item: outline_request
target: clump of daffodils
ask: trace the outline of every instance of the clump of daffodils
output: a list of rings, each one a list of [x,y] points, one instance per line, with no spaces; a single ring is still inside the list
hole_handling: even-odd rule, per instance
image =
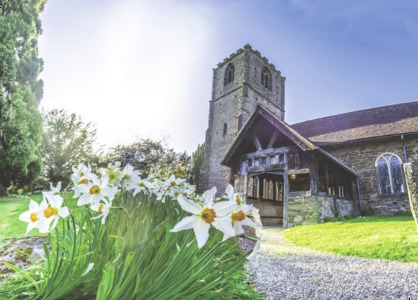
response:
[[[160,201],[164,203],[169,199],[177,202],[182,209],[191,215],[185,217],[172,228],[171,232],[193,229],[199,249],[203,247],[209,239],[209,230],[212,226],[224,234],[224,240],[230,237],[241,235],[245,232],[243,226],[253,227],[258,234],[261,224],[257,208],[246,204],[242,196],[234,192],[233,187],[229,184],[224,194],[220,198],[216,196],[217,191],[215,187],[199,195],[195,193],[195,188],[183,179],[177,178],[173,175],[164,179],[160,174],[155,174],[143,179],[140,172],[128,164],[122,169],[119,162],[108,166],[102,173],[100,177],[92,172],[90,166],[80,165],[75,169],[71,178],[74,195],[78,206],[87,206],[93,213],[93,219],[101,218],[101,224],[105,224],[107,218],[112,215],[112,201],[119,192],[136,194],[141,193],[155,197],[155,201]],[[55,228],[60,218],[67,218],[70,214],[69,208],[63,206],[63,199],[60,195],[60,182],[55,188],[51,183],[51,191],[43,193],[43,201],[39,204],[31,200],[29,206],[29,210],[20,215],[19,219],[28,223],[27,233],[36,227],[42,233],[49,232]]]

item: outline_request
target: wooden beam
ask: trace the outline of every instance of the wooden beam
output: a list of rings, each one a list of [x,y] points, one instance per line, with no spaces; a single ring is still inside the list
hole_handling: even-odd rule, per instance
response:
[[[255,135],[253,140],[256,147],[257,151],[259,151],[263,150],[262,146],[258,138],[257,139],[257,135],[256,137]]]
[[[283,203],[283,227],[284,229],[288,228],[288,200],[289,186],[289,182],[287,172],[288,172],[287,168],[287,164],[286,164],[283,177],[284,182],[284,186]]]
[[[278,136],[278,131],[274,131],[272,136],[268,144],[267,148],[272,148],[274,143],[276,140]]]

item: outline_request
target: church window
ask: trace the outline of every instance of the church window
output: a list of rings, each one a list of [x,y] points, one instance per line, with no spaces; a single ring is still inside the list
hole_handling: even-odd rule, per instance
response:
[[[391,153],[385,153],[378,157],[376,161],[375,166],[377,170],[379,186],[379,190],[380,194],[384,194],[403,193],[405,192],[403,180],[402,169],[402,162],[400,158],[396,155]]]
[[[234,78],[234,74],[235,70],[234,66],[231,62],[227,67],[225,71],[224,80],[224,85],[226,85],[232,82],[233,82]]]
[[[269,70],[265,67],[266,68],[263,68],[261,75],[261,85],[270,90],[272,89],[272,85],[271,74]]]

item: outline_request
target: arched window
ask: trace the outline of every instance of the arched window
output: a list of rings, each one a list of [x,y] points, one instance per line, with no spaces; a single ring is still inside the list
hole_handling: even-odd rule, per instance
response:
[[[223,131],[223,135],[226,135],[227,131],[227,125],[228,124],[224,123]]]
[[[379,186],[379,190],[380,194],[384,194],[403,193],[405,192],[403,180],[402,169],[402,162],[400,158],[396,155],[391,153],[385,153],[378,157],[375,163],[375,166],[377,170]]]
[[[261,74],[261,85],[270,90],[272,89],[272,77],[270,71],[269,72],[268,68],[264,67]]]
[[[235,69],[233,64],[231,62],[227,67],[225,71],[224,80],[224,85],[226,85],[232,82],[233,82],[234,78],[234,73]]]

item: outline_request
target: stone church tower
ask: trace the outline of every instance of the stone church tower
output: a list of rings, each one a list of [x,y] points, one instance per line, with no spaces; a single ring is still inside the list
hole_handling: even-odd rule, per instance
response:
[[[249,45],[246,45],[219,63],[213,71],[212,95],[210,103],[208,128],[206,132],[205,147],[205,156],[201,172],[199,190],[201,191],[216,186],[219,194],[224,192],[226,187],[231,180],[231,169],[220,164],[222,159],[243,125],[259,103],[268,109],[281,119],[284,120],[284,85],[285,79],[273,64],[269,63],[267,59]]]

